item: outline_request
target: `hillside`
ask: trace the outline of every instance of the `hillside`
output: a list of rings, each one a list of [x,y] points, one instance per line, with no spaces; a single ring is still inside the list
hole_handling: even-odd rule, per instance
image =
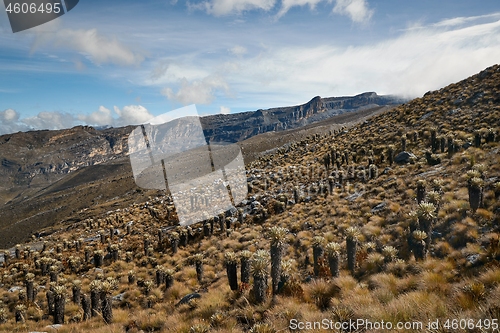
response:
[[[0,136],[0,235],[9,235],[0,239],[0,247],[9,247],[26,240],[41,229],[62,220],[77,221],[108,211],[110,207],[125,208],[132,202],[144,202],[149,195],[156,195],[156,191],[144,191],[136,186],[133,180],[128,153],[127,139],[134,126],[97,130],[88,126],[79,126],[67,130],[18,133]],[[248,112],[240,114],[201,117],[206,137],[212,142],[235,142],[246,138],[250,139],[239,142],[247,162],[257,158],[261,153],[295,140],[300,140],[311,132],[316,133],[318,129],[325,132],[338,128],[344,124],[357,121],[390,106],[379,106],[373,103],[397,103],[397,98],[378,96],[373,92],[352,97],[329,98],[325,99],[315,98],[314,108],[311,102],[298,106]],[[276,126],[290,129],[274,132]],[[332,99],[337,104],[330,104]]]
[[[186,228],[176,227],[175,212],[170,198],[162,193],[150,193],[147,203],[132,203],[124,209],[110,208],[105,214],[90,216],[84,221],[58,224],[51,228],[50,234],[7,255],[8,265],[0,271],[1,282],[0,331],[54,330],[47,325],[60,322],[57,332],[283,332],[304,325],[299,331],[324,332],[376,332],[377,328],[340,326],[358,320],[394,325],[386,332],[498,332],[500,285],[500,65],[495,65],[471,77],[388,110],[379,110],[372,116],[350,126],[322,131],[302,137],[248,163],[247,172],[250,194],[237,210]],[[311,326],[324,319],[332,320],[330,328]],[[395,328],[399,323],[408,324],[407,329]],[[426,327],[437,320],[437,327]]]

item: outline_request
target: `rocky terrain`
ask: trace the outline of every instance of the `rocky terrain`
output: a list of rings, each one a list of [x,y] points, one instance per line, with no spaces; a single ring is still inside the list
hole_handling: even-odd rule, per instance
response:
[[[495,65],[471,77],[390,109],[380,109],[369,117],[342,127],[324,123],[321,130],[303,136],[300,129],[288,133],[293,140],[247,163],[248,196],[237,208],[188,227],[178,227],[171,196],[162,192],[131,192],[125,209],[110,205],[101,213],[87,209],[88,217],[59,223],[43,230],[44,235],[4,253],[4,267],[0,269],[0,332],[52,331],[65,332],[246,332],[259,333],[296,331],[327,332],[498,332],[500,316],[500,72],[500,65]],[[353,327],[348,323],[360,321],[365,324]],[[383,322],[385,330],[373,328]]]
[[[380,96],[373,92],[367,92],[356,96],[323,98],[317,96],[307,103],[302,105],[287,107],[274,108],[266,110],[258,110],[254,112],[246,112],[228,115],[215,115],[202,118],[202,124],[206,137],[215,142],[239,142],[258,134],[269,132],[277,132],[285,130],[299,128],[323,120],[346,113],[366,109],[377,108],[381,106],[394,106],[402,103],[406,100],[393,96]]]
[[[80,220],[95,211],[105,211],[109,205],[124,207],[132,200],[145,200],[148,194],[132,198],[132,194],[143,193],[133,182],[128,154],[127,139],[134,126],[98,130],[88,126],[79,126],[67,130],[18,133],[0,136],[0,243],[0,247],[12,246],[36,233],[40,229],[62,220]],[[241,144],[247,162],[263,153],[306,135],[296,132],[307,124],[327,131],[339,124],[355,121],[400,101],[390,96],[378,96],[374,93],[366,93],[357,96],[321,99],[317,97],[304,105],[236,114],[201,117],[206,137],[212,142],[237,142],[273,130],[272,136]],[[286,128],[290,129],[285,132],[274,132]]]

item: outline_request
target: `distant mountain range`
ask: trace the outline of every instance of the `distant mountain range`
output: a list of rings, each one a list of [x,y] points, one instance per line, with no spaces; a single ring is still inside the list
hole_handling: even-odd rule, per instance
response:
[[[122,207],[127,193],[143,192],[134,184],[128,158],[127,137],[136,126],[131,126],[116,128],[78,126],[70,129],[50,131],[50,130],[22,132],[0,136],[0,248],[4,245],[20,241],[26,236],[58,221],[69,219],[77,213],[98,205],[116,204]],[[335,117],[344,118],[338,122],[357,120],[357,110],[365,114],[404,102],[399,98],[391,96],[379,96],[373,92],[350,97],[315,98],[304,104],[300,105],[232,114],[221,114],[202,117],[201,121],[206,138],[212,142],[240,142],[258,135],[271,132],[276,136],[283,130],[283,140],[290,141],[293,137],[288,134],[294,129],[308,128],[326,120],[335,122]],[[266,138],[260,141],[253,140],[247,152],[255,159],[256,153],[287,143],[280,140]],[[137,195],[129,196],[131,200],[138,200]],[[351,115],[350,120],[346,120],[345,115]]]
[[[264,110],[260,109],[256,111],[224,115],[223,114],[207,116],[202,118],[202,124],[206,137],[213,141],[236,142],[247,139],[255,135],[273,131],[281,131],[289,129],[294,129],[349,112],[375,107],[391,105],[398,105],[407,101],[403,99],[395,96],[380,96],[373,92],[368,92],[354,96],[321,98],[318,95],[306,103],[301,105],[275,108]]]

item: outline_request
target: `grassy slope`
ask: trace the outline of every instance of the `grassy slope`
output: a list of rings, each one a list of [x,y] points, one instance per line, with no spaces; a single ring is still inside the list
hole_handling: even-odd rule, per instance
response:
[[[174,254],[168,245],[164,252],[156,248],[158,227],[167,225],[164,198],[153,198],[150,203],[159,210],[160,219],[153,218],[149,210],[138,204],[114,213],[98,222],[75,224],[70,231],[61,230],[47,238],[50,247],[107,232],[108,223],[121,230],[121,241],[116,237],[108,242],[119,244],[122,261],[105,261],[103,277],[94,271],[91,264],[82,263],[79,275],[67,269],[67,255],[84,259],[83,253],[64,249],[62,254],[46,254],[61,262],[60,284],[68,285],[76,278],[81,279],[84,292],[88,293],[90,282],[97,278],[111,277],[119,281],[115,294],[125,293],[123,300],[115,303],[114,324],[106,326],[98,316],[85,323],[69,323],[82,317],[79,308],[68,299],[66,310],[67,325],[61,331],[123,332],[126,326],[130,331],[201,332],[247,332],[273,332],[287,329],[290,319],[297,318],[303,321],[366,319],[374,321],[421,321],[469,318],[478,319],[500,319],[500,278],[498,237],[500,205],[494,194],[500,174],[500,146],[498,141],[485,143],[490,127],[499,137],[500,101],[500,66],[495,66],[479,74],[374,117],[362,124],[336,135],[316,135],[250,164],[250,176],[254,176],[252,195],[266,207],[269,218],[258,222],[251,215],[224,236],[216,228],[213,236],[194,241]],[[269,240],[265,237],[269,228],[277,225],[288,228],[290,232],[286,238],[285,259],[292,259],[291,277],[282,294],[259,305],[254,304],[251,289],[234,292],[229,291],[224,265],[224,252],[233,251],[269,249]],[[416,194],[417,180],[425,179],[428,193],[437,179],[442,192],[437,196],[439,208],[434,226],[436,233],[425,261],[416,261],[406,241],[412,218],[411,212],[417,209]],[[13,311],[19,294],[6,292],[10,287],[23,284],[23,274],[11,270],[26,263],[28,270],[37,274],[36,281],[40,286],[48,286],[48,277],[42,277],[31,259],[14,261],[3,271],[1,293],[9,322],[0,325],[0,331],[39,330],[52,322],[46,315],[46,301],[41,291],[36,299],[39,307],[28,305],[26,324],[15,324]],[[323,264],[320,277],[307,283],[305,277],[312,274],[312,238],[317,235],[342,244],[340,277],[332,278]],[[477,129],[483,137],[480,147],[463,148],[452,154],[436,152],[433,157],[442,160],[438,165],[428,165],[424,153],[430,150],[431,133],[434,129],[439,137],[451,137],[457,145],[472,141]],[[153,288],[148,297],[142,288],[127,283],[127,274],[132,269],[138,279],[154,281],[155,265],[174,269],[175,284],[171,289]],[[469,208],[466,173],[474,167],[484,173],[484,206],[473,213]],[[358,261],[353,277],[346,268],[345,232],[352,225],[360,229]],[[397,154],[401,149],[401,136],[407,134],[407,150],[417,155],[412,164],[399,165],[387,163],[387,153],[390,145]],[[350,152],[351,163],[326,171],[323,165],[323,156],[333,150]],[[291,200],[294,186],[300,188],[301,202],[289,205],[284,212],[278,213],[277,193],[281,191]],[[317,195],[318,188],[331,176],[337,183],[340,170],[344,172],[344,186],[327,195]],[[358,179],[372,152],[379,176],[364,182]],[[204,279],[199,283],[190,257],[201,252],[204,257]],[[192,291],[200,292],[202,298],[187,305],[175,306],[181,297]],[[382,250],[386,245],[398,249],[398,260],[384,261]],[[145,255],[142,246],[148,232],[154,249]],[[86,242],[88,249],[106,249],[106,244]],[[126,235],[124,224],[133,220],[132,235]],[[135,258],[130,262],[124,261],[128,251]],[[353,200],[353,193],[362,194]]]

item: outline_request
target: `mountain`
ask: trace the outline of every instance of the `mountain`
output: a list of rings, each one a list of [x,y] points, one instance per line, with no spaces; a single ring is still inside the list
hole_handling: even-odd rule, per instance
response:
[[[288,330],[335,331],[406,331],[416,332],[495,331],[500,312],[500,65],[496,64],[473,76],[395,107],[382,107],[351,112],[291,130],[259,134],[239,143],[246,152],[259,148],[260,153],[246,163],[248,195],[237,208],[187,227],[178,226],[171,195],[162,191],[143,191],[134,186],[126,157],[75,170],[29,197],[18,196],[4,206],[20,215],[25,208],[40,217],[55,208],[65,220],[42,229],[40,234],[6,254],[8,261],[0,270],[0,331],[42,331],[61,321],[60,331],[119,332],[279,332]],[[26,219],[1,230],[3,243],[24,238],[30,225]],[[191,205],[200,205],[200,196],[194,193]],[[47,218],[34,218],[30,221],[46,222]],[[15,221],[2,216],[0,221]],[[16,168],[7,162],[5,167]]]
[[[202,118],[202,124],[206,136],[210,141],[237,142],[247,139],[255,135],[270,132],[275,132],[297,128],[336,116],[346,113],[360,110],[400,104],[406,100],[393,96],[380,96],[373,92],[367,92],[356,96],[323,98],[317,96],[308,102],[304,104],[296,106],[275,108],[264,110],[260,109],[256,111],[225,115],[215,115]]]
[[[99,211],[112,204],[120,207],[134,200],[146,200],[151,191],[143,191],[134,184],[128,156],[127,137],[136,126],[116,128],[95,128],[88,126],[78,126],[67,130],[22,132],[0,136],[0,235],[9,235],[0,239],[0,247],[10,246],[43,228],[63,220],[83,218],[95,210]],[[302,105],[224,115],[202,116],[201,121],[205,135],[211,142],[242,142],[246,139],[271,132],[275,133],[264,140],[252,140],[249,144],[241,143],[246,162],[258,157],[262,151],[273,149],[293,139],[298,139],[296,130],[330,121],[341,123],[351,121],[401,102],[397,97],[379,96],[374,93],[366,93],[352,97],[323,98],[317,97]],[[144,193],[137,198],[136,193]]]

